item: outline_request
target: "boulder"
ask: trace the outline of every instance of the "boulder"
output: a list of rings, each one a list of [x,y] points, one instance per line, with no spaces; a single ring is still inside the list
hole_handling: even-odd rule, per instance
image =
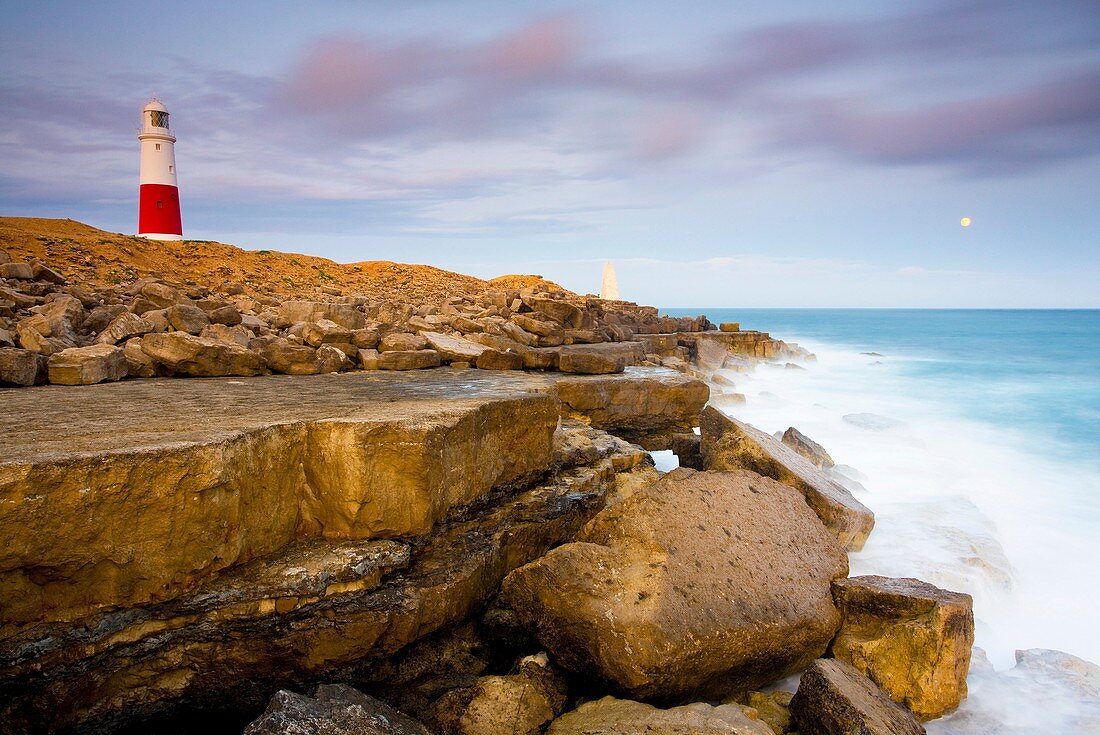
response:
[[[114,345],[124,342],[133,337],[140,336],[154,331],[154,325],[149,321],[131,312],[125,311],[113,319],[96,338],[95,342],[99,344]]]
[[[318,373],[316,357],[316,350],[306,345],[294,344],[283,338],[275,338],[261,349],[261,354],[268,368],[274,372],[292,375],[309,375]]]
[[[254,336],[248,329],[240,325],[231,327],[218,323],[213,323],[203,328],[199,335],[200,337],[213,339],[229,344],[234,344],[243,347],[248,347]]]
[[[792,488],[751,472],[706,473],[680,468],[601,512],[572,542],[509,574],[503,586],[504,598],[564,669],[596,678],[635,698],[677,701],[715,697],[731,691],[756,688],[805,667],[824,652],[841,621],[831,596],[830,582],[847,574],[847,556]]]
[[[128,376],[145,378],[152,377],[157,374],[156,363],[141,348],[141,337],[136,337],[128,340],[123,346],[123,353],[127,363]]]
[[[877,576],[864,576],[836,581],[833,588],[834,598],[843,618],[841,628],[831,646],[831,655],[850,664],[867,676],[895,700],[903,704],[923,720],[933,719],[955,709],[968,692],[966,681],[974,638],[974,621],[971,596],[947,591],[916,579],[895,579]]]
[[[350,343],[352,339],[352,331],[328,319],[322,319],[315,322],[310,322],[305,325],[302,337],[307,344],[317,347],[323,344],[342,343]]]
[[[0,384],[6,383],[23,386],[31,386],[45,382],[47,358],[35,352],[14,348],[0,347]]]
[[[98,334],[103,331],[120,315],[126,313],[132,313],[125,305],[121,304],[111,304],[93,307],[86,315],[82,327],[84,331]]]
[[[704,466],[709,470],[747,469],[778,480],[799,490],[826,527],[835,534],[845,548],[856,551],[862,548],[874,525],[874,515],[846,489],[825,475],[821,470],[774,438],[750,425],[727,416],[713,406],[707,406],[700,415],[701,449]]]
[[[181,303],[168,307],[166,315],[169,323],[176,330],[197,336],[210,322],[206,313],[201,308],[189,304]]]
[[[207,314],[209,321],[213,324],[219,324],[227,326],[234,326],[242,323],[243,316],[235,306],[227,305],[210,310]]]
[[[188,299],[176,289],[161,283],[152,282],[146,284],[141,288],[140,292],[143,298],[153,304],[155,308],[168,308],[178,303],[184,302]]]
[[[511,318],[511,322],[526,332],[542,337],[549,338],[556,338],[560,340],[563,338],[563,330],[561,326],[552,322],[543,321],[527,315],[515,314]]]
[[[358,348],[363,349],[372,349],[377,347],[380,338],[377,328],[364,328],[351,331],[351,343]]]
[[[479,678],[474,686],[454,689],[439,699],[434,709],[434,719],[441,735],[540,735],[548,724],[564,709],[567,697],[567,684],[550,666],[545,653],[526,657],[519,662],[516,673],[503,676],[488,676]]]
[[[524,368],[524,360],[522,356],[516,352],[506,351],[501,351],[490,348],[484,348],[482,352],[477,359],[476,364],[477,368],[485,370],[519,370]]]
[[[114,345],[99,344],[91,346],[67,349],[49,356],[48,367],[49,381],[54,384],[67,385],[89,385],[101,382],[119,380],[128,374],[128,367],[123,351]]]
[[[441,364],[440,355],[436,350],[422,349],[424,350],[394,351],[379,352],[378,363],[378,368],[385,370],[413,370],[437,367]]]
[[[429,347],[428,341],[422,335],[402,332],[393,332],[381,338],[378,345],[379,352],[396,351],[414,351],[428,349]]]
[[[564,300],[541,297],[535,297],[525,300],[527,304],[533,311],[544,315],[566,327],[577,328],[582,326],[584,319],[584,311],[578,307]]]
[[[0,263],[0,278],[5,278],[15,280],[33,280],[34,276],[31,264],[20,262],[8,262],[6,263]]]
[[[301,322],[309,322],[327,319],[350,330],[357,330],[365,327],[365,317],[353,304],[290,300],[282,303],[279,307],[277,322],[277,326],[284,327]]]
[[[441,359],[444,363],[463,362],[475,363],[478,358],[487,348],[480,344],[464,338],[433,331],[425,331],[420,334],[427,342],[429,347],[440,354]]]
[[[609,696],[602,699],[585,703],[555,720],[547,731],[547,735],[632,735],[636,734],[655,735],[772,735],[771,729],[763,722],[750,719],[737,704],[714,706],[701,702],[663,710],[641,702],[617,699]]]
[[[740,324],[737,322],[725,322],[719,324],[719,331],[724,332],[740,332]]]
[[[374,349],[360,349],[358,356],[358,363],[361,368],[365,370],[375,370],[379,369],[379,357],[380,353]]]
[[[174,373],[199,377],[242,376],[260,375],[266,371],[266,363],[260,355],[245,348],[211,339],[194,336],[183,332],[147,334],[142,338],[141,349],[155,361]]]
[[[790,708],[790,702],[793,697],[793,693],[784,691],[762,692],[754,691],[748,693],[743,702],[746,706],[752,709],[760,719],[769,726],[775,735],[782,735],[793,729],[791,721]]]
[[[820,469],[826,469],[835,466],[835,462],[822,446],[803,434],[794,427],[790,427],[782,434],[781,442],[808,460]]]
[[[337,684],[317,686],[310,697],[281,689],[273,697],[264,713],[245,728],[244,735],[431,735],[428,729],[418,721],[347,685]]]
[[[33,308],[33,315],[16,323],[16,331],[22,348],[48,355],[78,345],[78,331],[83,324],[85,313],[82,303],[72,296],[61,295],[49,302]]]
[[[322,374],[326,374],[340,371],[346,367],[350,366],[350,361],[343,351],[333,346],[328,344],[324,344],[318,347],[316,354],[317,371]]]
[[[833,659],[823,659],[814,662],[803,674],[797,691],[790,704],[791,714],[800,732],[806,735],[924,735],[925,729],[913,714],[892,700],[868,678],[845,662]]]
[[[591,425],[627,439],[651,450],[667,449],[674,434],[692,431],[709,396],[709,389],[703,381],[677,374],[654,373],[645,375],[624,375],[563,378],[555,382],[554,389],[566,415],[585,418]]]

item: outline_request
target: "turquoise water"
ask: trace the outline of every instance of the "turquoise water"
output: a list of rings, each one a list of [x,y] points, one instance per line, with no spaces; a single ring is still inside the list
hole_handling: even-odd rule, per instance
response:
[[[892,359],[901,376],[909,379],[908,389],[931,401],[947,403],[973,420],[1021,432],[1035,432],[1052,441],[1047,448],[1060,453],[1062,457],[1100,467],[1100,310],[906,310],[884,309],[748,309],[690,308],[667,310],[677,316],[704,313],[714,322],[739,321],[743,329],[761,330],[788,341],[829,344],[857,351],[877,352]]]

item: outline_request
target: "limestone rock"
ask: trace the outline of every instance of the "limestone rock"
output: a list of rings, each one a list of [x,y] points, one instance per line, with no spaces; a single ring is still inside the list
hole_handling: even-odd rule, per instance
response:
[[[622,372],[626,365],[625,360],[617,356],[595,351],[589,352],[571,351],[560,354],[558,368],[561,372],[579,374],[606,374]]]
[[[123,346],[123,353],[127,363],[127,371],[129,376],[146,378],[155,376],[157,372],[156,363],[141,348],[141,337],[136,337],[128,340]]]
[[[210,322],[206,312],[196,306],[180,303],[169,307],[167,311],[167,318],[172,327],[176,330],[197,336]]]
[[[254,335],[246,328],[240,325],[230,327],[220,323],[212,323],[204,328],[199,335],[200,337],[213,339],[228,344],[232,344],[248,348]]]
[[[365,370],[375,370],[379,369],[379,357],[380,353],[374,349],[359,349],[358,362],[360,367]]]
[[[353,345],[361,349],[372,349],[378,346],[379,340],[379,334],[377,329],[373,328],[364,328],[351,331],[351,341]]]
[[[543,337],[552,338],[556,337],[560,341],[563,337],[563,331],[561,326],[551,322],[543,321],[526,315],[516,314],[511,317],[513,323],[528,333]]]
[[[328,319],[322,319],[315,322],[305,324],[302,336],[307,344],[317,347],[323,344],[344,343],[351,343],[352,334],[350,330]]]
[[[349,366],[350,362],[344,352],[329,344],[322,344],[317,350],[316,354],[317,370],[319,374],[325,374],[337,372]]]
[[[99,344],[91,346],[66,349],[50,356],[48,363],[49,381],[54,384],[67,385],[89,385],[101,382],[119,380],[128,374],[128,367],[123,351],[114,345]]]
[[[388,370],[414,370],[437,367],[441,364],[440,355],[436,350],[423,349],[421,350],[399,351],[385,351],[379,353],[378,362],[379,369]]]
[[[142,339],[141,349],[155,361],[175,373],[199,377],[244,376],[260,375],[267,369],[264,360],[259,354],[239,346],[227,344],[216,340],[194,336],[183,332],[147,334]]]
[[[83,306],[79,300],[71,296],[62,295],[45,304],[33,308],[33,315],[16,323],[16,330],[22,348],[48,355],[78,345],[78,331],[83,324],[85,314]]]
[[[845,662],[833,659],[821,659],[813,663],[802,676],[798,690],[790,704],[791,714],[801,733],[808,735],[923,735],[925,729],[913,714],[893,701],[869,679]]]
[[[737,322],[729,322],[725,323],[719,323],[719,330],[722,332],[736,332],[740,331],[740,324]]]
[[[782,434],[781,442],[808,460],[820,469],[835,467],[835,462],[824,448],[819,444],[803,434],[794,427],[790,427]]]
[[[380,341],[378,347],[379,351],[383,353],[391,351],[417,351],[426,349],[428,346],[428,340],[421,335],[399,332],[394,332],[383,337]]]
[[[108,328],[111,322],[115,320],[119,315],[126,313],[132,313],[124,304],[110,304],[93,307],[86,315],[82,327],[85,331],[98,334]]]
[[[206,313],[211,324],[219,324],[232,327],[241,324],[243,319],[242,315],[238,309],[231,305],[226,305],[211,310]]]
[[[155,308],[168,308],[179,303],[186,301],[186,297],[176,289],[167,285],[155,282],[145,284],[141,289],[140,292],[143,297],[150,302],[155,305]]]
[[[247,726],[243,735],[431,735],[427,728],[418,721],[347,685],[337,684],[316,686],[311,697],[284,690],[277,692],[262,715]]]
[[[484,348],[482,352],[478,357],[476,363],[477,368],[485,370],[519,370],[524,368],[524,361],[523,357],[515,352],[507,351],[501,351],[490,348]]]
[[[618,699],[609,696],[602,699],[585,703],[555,720],[547,731],[547,735],[624,735],[642,733],[649,735],[772,735],[770,728],[763,722],[750,719],[737,704],[714,706],[700,702],[669,709],[662,709],[640,702]]]
[[[440,354],[441,359],[444,363],[463,362],[475,363],[477,359],[487,348],[480,344],[464,338],[433,331],[426,331],[421,333],[430,347]]]
[[[731,690],[755,688],[800,669],[823,653],[841,621],[831,596],[830,582],[847,574],[847,557],[792,488],[750,472],[705,473],[679,468],[599,514],[576,539],[509,575],[503,587],[504,598],[564,669],[596,677],[637,698],[679,701],[715,696]]]
[[[316,357],[316,350],[306,345],[294,344],[283,338],[275,338],[266,344],[261,350],[262,356],[268,368],[275,372],[291,375],[311,375],[319,372]]]
[[[862,548],[874,525],[874,515],[846,489],[825,475],[808,461],[772,437],[750,425],[729,417],[713,406],[707,406],[700,415],[701,451],[706,469],[720,470],[744,468],[778,480],[799,490],[826,527],[835,534],[845,548],[856,551]]]
[[[793,729],[791,720],[790,703],[793,697],[793,693],[782,691],[766,692],[753,691],[748,694],[744,701],[745,705],[753,709],[763,722],[767,724],[776,735],[781,735]]]
[[[5,278],[15,280],[33,280],[33,270],[30,264],[19,262],[9,262],[0,264],[0,278]]]
[[[140,336],[154,331],[154,325],[147,320],[131,312],[124,311],[111,321],[95,340],[97,344],[117,345],[133,337]]]
[[[971,596],[947,591],[915,579],[892,579],[875,575],[835,581],[833,589],[835,601],[842,615],[842,626],[831,646],[831,656],[849,663],[866,675],[895,700],[905,705],[922,720],[934,719],[956,708],[967,693],[966,681],[974,638],[974,621]]]
[[[323,319],[329,320],[350,330],[357,330],[365,327],[365,317],[353,304],[290,300],[284,302],[279,306],[278,317],[278,326],[287,326],[301,322],[313,322]]]
[[[709,396],[709,389],[703,381],[681,375],[658,374],[569,378],[556,381],[554,388],[566,414],[585,418],[595,427],[623,437],[648,449],[656,450],[669,448],[672,435],[690,431],[698,423],[699,415]]]
[[[23,386],[30,386],[44,382],[46,377],[46,357],[35,352],[14,348],[0,347],[0,384],[6,383]]]
[[[474,686],[453,690],[444,695],[436,704],[434,717],[443,735],[539,735],[545,728],[564,708],[567,696],[567,685],[552,669],[545,654],[527,657],[520,662],[516,673],[503,676],[480,677]]]

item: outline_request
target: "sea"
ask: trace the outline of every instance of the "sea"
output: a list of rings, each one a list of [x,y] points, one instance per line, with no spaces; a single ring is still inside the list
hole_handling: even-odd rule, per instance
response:
[[[864,549],[850,555],[851,573],[914,577],[974,596],[977,648],[969,682],[972,695],[956,714],[927,724],[930,733],[1100,732],[1100,670],[1083,662],[1100,662],[1100,310],[751,309],[667,308],[672,316],[705,314],[714,322],[731,322],[807,348],[816,358],[762,365],[749,373],[724,370],[727,385],[712,385],[712,402],[726,412],[772,434],[793,426],[825,447],[856,496],[876,513],[876,527]],[[1061,650],[1083,660],[1072,673],[1015,669],[1017,649]]]

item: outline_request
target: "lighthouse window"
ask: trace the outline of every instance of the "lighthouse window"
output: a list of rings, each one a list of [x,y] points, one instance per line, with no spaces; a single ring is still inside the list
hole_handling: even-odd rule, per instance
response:
[[[158,209],[162,209],[163,207],[163,201],[159,200],[156,202],[156,206]]]
[[[161,151],[161,144],[157,143],[155,145],[155,150],[159,151],[160,149]]]
[[[173,165],[169,165],[169,171],[170,173],[174,171],[174,167]]]
[[[168,113],[154,110],[155,111],[151,111],[151,121],[153,126],[159,127],[168,128]]]

